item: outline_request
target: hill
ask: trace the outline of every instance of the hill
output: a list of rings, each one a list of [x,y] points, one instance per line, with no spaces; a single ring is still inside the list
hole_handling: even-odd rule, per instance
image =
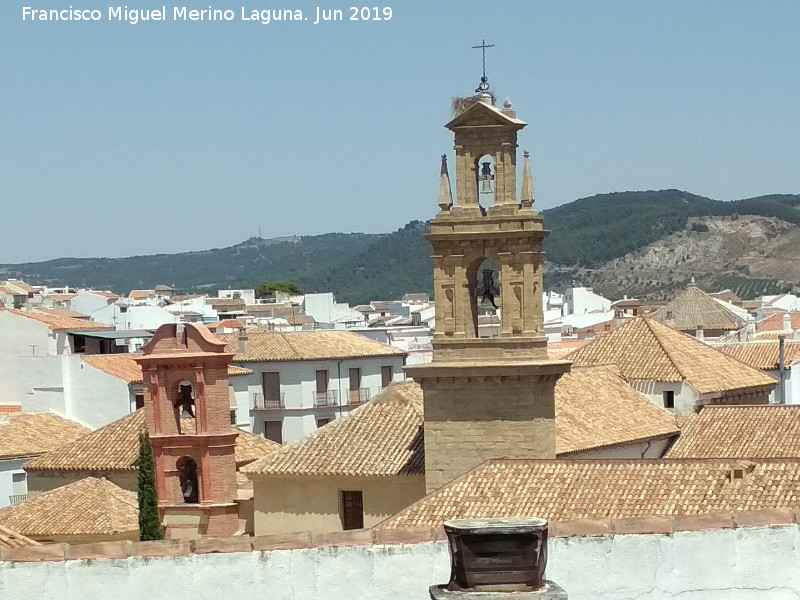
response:
[[[678,190],[600,194],[541,212],[550,234],[545,246],[549,258],[545,285],[559,290],[575,279],[615,298],[629,292],[651,299],[668,297],[695,274],[706,287],[736,287],[746,296],[791,288],[800,278],[792,267],[800,258],[800,228],[800,195],[771,195],[725,203]],[[253,238],[235,246],[204,251],[121,258],[66,258],[36,263],[0,265],[0,277],[18,277],[40,284],[65,284],[111,289],[120,293],[164,283],[184,292],[213,292],[218,288],[251,287],[261,281],[292,280],[306,291],[333,291],[338,299],[352,304],[397,297],[407,292],[433,292],[426,223],[415,221],[390,234],[339,233],[268,240]],[[746,215],[763,219],[759,221],[740,218]]]

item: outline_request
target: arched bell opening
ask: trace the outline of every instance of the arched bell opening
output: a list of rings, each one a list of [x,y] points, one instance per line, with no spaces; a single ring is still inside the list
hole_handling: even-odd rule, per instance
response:
[[[475,166],[477,193],[478,200],[482,215],[486,215],[486,210],[494,205],[496,197],[496,181],[495,183],[496,167],[495,162],[493,157],[487,154],[482,156],[476,160]]]
[[[500,285],[499,268],[498,262],[493,258],[482,257],[472,262],[467,271],[467,276],[469,284],[471,313],[475,338],[497,337],[499,333]]]
[[[197,432],[196,425],[196,401],[194,387],[190,381],[184,380],[178,385],[176,395],[173,403],[178,424],[178,432],[181,434],[194,434]]]
[[[184,503],[191,504],[195,504],[199,503],[199,483],[197,464],[195,460],[187,456],[180,457],[176,464],[179,478],[181,491]]]

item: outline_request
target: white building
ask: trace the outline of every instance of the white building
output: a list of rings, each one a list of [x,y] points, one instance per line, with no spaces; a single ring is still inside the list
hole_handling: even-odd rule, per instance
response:
[[[314,431],[319,427],[370,400],[391,382],[404,380],[405,352],[351,332],[329,330],[291,333],[256,331],[243,336],[234,334],[218,336],[228,342],[226,351],[235,353],[234,364],[252,370],[252,375],[239,377],[232,381],[237,407],[237,426],[281,443],[293,442]],[[249,415],[249,423],[244,421],[243,415]]]
[[[611,305],[611,301],[593,292],[591,288],[579,287],[574,287],[567,289],[563,297],[563,316],[575,314],[580,315],[595,312],[607,312],[612,310]]]
[[[333,293],[327,292],[326,293],[310,294],[305,294],[302,306],[304,314],[313,318],[317,323],[326,324],[332,324],[337,329],[343,329],[348,326],[362,324],[364,320],[363,314],[351,308],[347,303],[336,303]]]

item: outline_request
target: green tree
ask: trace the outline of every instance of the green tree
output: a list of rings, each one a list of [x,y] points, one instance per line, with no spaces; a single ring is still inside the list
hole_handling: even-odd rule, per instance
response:
[[[274,282],[263,282],[257,285],[255,289],[257,298],[271,295],[276,291],[297,295],[303,294],[303,292],[299,286],[293,282],[279,281]]]
[[[159,515],[153,452],[148,432],[140,434],[139,443],[138,503],[139,511],[139,528],[140,540],[145,541],[163,539],[163,532]]]

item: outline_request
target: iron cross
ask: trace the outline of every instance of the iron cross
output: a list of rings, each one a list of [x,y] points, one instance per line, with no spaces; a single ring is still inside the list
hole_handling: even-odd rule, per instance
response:
[[[482,62],[483,72],[482,74],[484,78],[486,77],[485,64],[485,50],[488,48],[492,48],[496,46],[492,44],[487,45],[484,38],[481,45],[477,45],[472,47],[474,49],[482,49]]]

